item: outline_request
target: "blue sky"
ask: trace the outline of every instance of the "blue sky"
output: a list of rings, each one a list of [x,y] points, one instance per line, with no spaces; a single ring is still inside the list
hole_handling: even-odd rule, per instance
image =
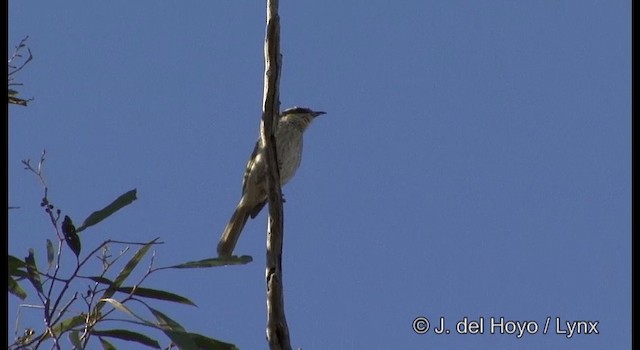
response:
[[[629,348],[631,339],[631,28],[630,1],[374,1],[281,1],[283,70],[281,85],[282,108],[297,105],[327,111],[307,130],[302,167],[286,187],[284,272],[286,309],[293,347],[306,349],[433,349],[538,348],[573,349]],[[212,257],[220,234],[239,199],[244,166],[258,136],[263,74],[264,4],[252,1],[134,2],[13,2],[9,3],[9,49],[27,35],[35,58],[18,76],[22,96],[36,98],[27,108],[9,107],[9,204],[21,208],[9,211],[9,252],[21,258],[34,246],[39,263],[45,260],[44,240],[55,235],[39,205],[42,192],[36,178],[21,168],[20,159],[37,159],[46,148],[45,172],[51,201],[77,222],[130,189],[138,188],[138,201],[82,234],[83,247],[92,248],[107,238],[145,242],[159,236],[166,244],[156,247],[156,267]],[[235,252],[254,256],[249,265],[199,270],[160,271],[145,282],[150,287],[169,290],[192,299],[198,308],[159,302],[155,305],[190,330],[237,344],[242,349],[267,349],[264,271],[266,213],[248,223]],[[537,335],[489,334],[489,317],[539,324]],[[557,317],[564,321],[597,321],[599,334],[565,336],[552,327]],[[411,323],[418,317],[445,318],[451,335],[414,334]],[[457,335],[456,321],[485,318],[485,334]],[[37,310],[23,309],[20,327],[38,327],[43,317]],[[9,336],[13,336],[18,300],[9,295]],[[553,320],[549,334],[541,334],[547,316]]]

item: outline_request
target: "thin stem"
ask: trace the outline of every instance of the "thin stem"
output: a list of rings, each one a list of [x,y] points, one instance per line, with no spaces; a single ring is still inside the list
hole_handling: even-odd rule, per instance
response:
[[[280,38],[280,24],[278,12],[278,0],[267,0],[267,21],[265,47],[265,69],[263,111],[261,133],[261,140],[265,147],[267,167],[267,182],[269,210],[267,233],[266,276],[267,294],[267,337],[270,349],[291,350],[289,332],[285,316],[282,277],[282,253],[284,229],[283,224],[283,212],[279,170],[277,164],[276,141],[273,135],[274,125],[278,122],[279,110],[279,83],[281,71]]]

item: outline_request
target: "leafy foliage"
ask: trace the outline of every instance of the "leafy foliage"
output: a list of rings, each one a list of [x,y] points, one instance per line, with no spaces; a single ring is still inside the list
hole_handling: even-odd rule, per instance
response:
[[[37,263],[35,249],[29,248],[27,257],[21,259],[13,255],[8,255],[8,292],[22,300],[27,300],[29,294],[20,282],[26,280],[35,293],[35,298],[43,306],[36,309],[43,312],[44,324],[40,333],[28,327],[8,345],[8,349],[37,349],[44,347],[55,349],[81,349],[96,348],[97,341],[104,350],[116,350],[112,341],[122,341],[156,349],[162,349],[161,343],[150,335],[130,329],[114,328],[104,328],[105,321],[117,321],[121,324],[131,324],[164,334],[172,343],[164,349],[237,349],[234,345],[213,339],[203,335],[189,332],[177,322],[147,303],[154,301],[170,302],[191,306],[196,304],[187,298],[168,291],[141,287],[145,280],[153,273],[167,269],[209,268],[219,266],[251,263],[251,257],[214,258],[182,263],[164,267],[153,267],[154,252],[146,270],[136,282],[130,282],[132,274],[138,268],[153,247],[162,243],[157,238],[147,242],[126,242],[107,239],[83,256],[80,232],[101,222],[137,200],[137,190],[133,189],[124,193],[103,208],[92,212],[77,228],[69,215],[62,216],[62,210],[49,203],[48,190],[42,171],[46,153],[44,150],[36,167],[32,165],[29,159],[21,161],[25,168],[37,176],[44,189],[44,194],[40,204],[53,227],[57,240],[57,250],[53,239],[46,239],[46,269],[40,269]],[[28,37],[24,37],[8,61],[8,103],[24,106],[33,99],[18,98],[19,93],[14,87],[23,85],[14,81],[16,73],[23,69],[34,57],[26,44]],[[99,275],[87,276],[88,262],[97,259],[102,263],[102,270]],[[120,259],[128,253],[131,246],[139,247],[118,273],[111,277]],[[63,245],[68,247],[76,258],[72,265],[61,268],[62,256],[68,252]],[[118,255],[110,255],[111,246],[123,246]],[[142,310],[151,316],[146,318],[131,304],[143,306]],[[22,55],[26,49],[28,56]]]
[[[22,161],[26,168],[38,176],[44,187],[44,194],[41,204],[53,227],[57,237],[57,251],[53,240],[46,239],[46,270],[38,267],[34,249],[30,248],[24,260],[12,255],[8,255],[8,292],[24,301],[29,296],[20,282],[26,279],[42,304],[44,324],[41,333],[27,328],[22,335],[16,337],[8,349],[37,349],[50,342],[54,344],[53,348],[70,348],[79,349],[96,348],[90,344],[93,338],[104,349],[116,349],[113,341],[127,342],[154,349],[162,349],[161,343],[151,335],[131,329],[104,328],[105,320],[138,325],[143,329],[155,330],[166,336],[172,344],[164,348],[194,349],[237,349],[234,345],[188,331],[176,321],[147,303],[154,301],[171,302],[195,307],[194,302],[183,296],[167,291],[143,287],[144,281],[153,273],[167,269],[207,268],[228,265],[245,264],[251,261],[251,257],[211,258],[162,267],[153,267],[154,254],[150,257],[148,265],[138,280],[131,283],[133,273],[138,270],[154,247],[163,243],[157,238],[147,242],[129,242],[106,240],[89,252],[82,253],[79,232],[101,222],[137,199],[135,189],[127,191],[102,209],[92,212],[77,229],[69,215],[62,216],[62,211],[50,203],[46,184],[42,175],[44,152],[37,167],[33,167],[29,160]],[[68,252],[63,245],[68,247],[76,258],[68,275],[61,268],[61,256]],[[89,261],[94,261],[97,257],[102,263],[102,272],[98,275],[87,276],[80,272],[87,269]],[[136,250],[116,274],[114,270],[122,258],[129,254],[131,246],[138,246]],[[122,246],[119,255],[111,256],[111,246]],[[88,280],[91,286],[83,291],[71,291],[79,285],[85,285]],[[83,312],[71,311],[84,308]],[[69,345],[59,345],[67,341]]]
[[[76,232],[75,226],[73,225],[72,221],[69,217],[65,215],[63,222],[62,221],[61,229],[64,235],[64,239],[69,247],[76,256],[78,258],[80,254],[81,249],[81,245],[80,240]]]
[[[83,223],[77,230],[77,232],[80,232],[87,228],[96,224],[105,219],[120,209],[130,204],[137,199],[137,191],[138,190],[134,189],[127,192],[120,196],[111,203],[104,208],[100,210],[96,211],[91,214],[85,219]]]

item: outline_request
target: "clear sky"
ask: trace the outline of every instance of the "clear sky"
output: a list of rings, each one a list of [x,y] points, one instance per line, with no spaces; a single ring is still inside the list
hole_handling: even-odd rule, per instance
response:
[[[308,128],[301,168],[286,188],[284,273],[286,309],[293,347],[305,349],[576,349],[631,348],[631,1],[310,1],[281,1],[283,70],[281,85],[282,108],[298,105],[328,112]],[[158,236],[166,244],[156,247],[155,267],[212,257],[220,234],[240,197],[242,173],[258,135],[263,87],[264,2],[258,1],[125,1],[91,2],[74,0],[63,2],[9,1],[9,49],[26,36],[35,58],[18,76],[22,96],[36,98],[28,107],[9,107],[9,204],[21,208],[9,211],[9,252],[21,258],[34,246],[39,264],[45,263],[45,239],[56,237],[39,205],[42,192],[36,178],[21,168],[20,159],[37,159],[44,148],[48,152],[45,168],[50,200],[76,223],[130,189],[138,188],[138,200],[104,222],[81,233],[86,251],[108,238],[146,242]],[[155,306],[192,331],[231,342],[243,349],[265,349],[266,314],[264,276],[266,212],[247,224],[235,253],[254,256],[249,265],[197,270],[161,271],[150,276],[145,285],[190,297],[199,307],[156,302]],[[490,317],[538,325],[537,334],[490,334]],[[597,322],[598,334],[557,334],[556,319],[566,332],[566,321]],[[465,317],[485,320],[484,334],[459,335],[454,324]],[[40,310],[23,309],[20,327],[38,327],[43,323]],[[420,316],[433,322],[428,334],[417,335],[411,323]],[[9,295],[9,337],[13,338],[18,299]],[[433,334],[441,316],[451,334]],[[547,335],[542,332],[548,316],[551,321]],[[115,343],[122,348],[136,348],[131,344]]]

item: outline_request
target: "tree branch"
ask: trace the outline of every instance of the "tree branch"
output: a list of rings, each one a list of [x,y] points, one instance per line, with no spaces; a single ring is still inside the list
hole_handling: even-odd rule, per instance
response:
[[[267,291],[267,305],[268,319],[266,331],[270,349],[291,350],[288,326],[285,317],[283,296],[282,273],[283,219],[283,210],[279,171],[277,164],[276,141],[274,137],[274,124],[277,128],[280,107],[279,96],[279,86],[281,67],[280,42],[280,27],[278,11],[278,0],[267,0],[267,21],[265,45],[265,67],[263,108],[261,128],[261,140],[265,147],[267,170],[267,180],[269,211],[267,234],[266,279]]]

